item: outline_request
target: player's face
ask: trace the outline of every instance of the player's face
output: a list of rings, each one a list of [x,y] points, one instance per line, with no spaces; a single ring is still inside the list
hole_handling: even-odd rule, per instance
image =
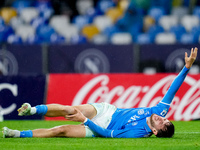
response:
[[[169,124],[171,122],[169,120],[163,117],[159,116],[155,114],[152,114],[150,118],[151,126],[158,130],[166,128],[165,127],[165,125]]]

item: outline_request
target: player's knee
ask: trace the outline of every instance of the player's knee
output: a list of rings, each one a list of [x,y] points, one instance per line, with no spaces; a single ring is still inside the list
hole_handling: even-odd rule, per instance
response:
[[[62,136],[66,134],[66,131],[67,133],[66,127],[62,126],[57,126],[59,127],[55,127],[51,129],[52,132],[54,136]]]

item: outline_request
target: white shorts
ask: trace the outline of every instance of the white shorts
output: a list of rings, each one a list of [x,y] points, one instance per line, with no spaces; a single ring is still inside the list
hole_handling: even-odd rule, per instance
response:
[[[110,123],[112,119],[112,115],[113,115],[117,108],[113,105],[103,102],[101,103],[91,103],[92,107],[93,105],[94,107],[97,111],[97,115],[93,118],[92,118],[91,122],[92,121],[99,126],[106,129]],[[86,132],[86,136],[84,137],[91,137],[98,136],[98,134],[94,132],[87,126],[85,126]]]

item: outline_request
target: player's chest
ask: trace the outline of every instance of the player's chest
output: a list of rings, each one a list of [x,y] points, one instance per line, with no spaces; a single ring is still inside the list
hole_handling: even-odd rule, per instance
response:
[[[131,113],[127,119],[128,119],[127,123],[130,123],[135,122],[134,124],[136,124],[136,122],[143,120],[144,119],[150,116],[151,114],[150,109],[138,109],[136,110],[132,113]]]

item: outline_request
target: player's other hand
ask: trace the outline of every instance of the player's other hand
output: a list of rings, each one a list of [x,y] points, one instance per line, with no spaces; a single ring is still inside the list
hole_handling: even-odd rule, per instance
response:
[[[189,69],[189,67],[190,69],[196,59],[197,55],[198,48],[195,47],[194,49],[192,48],[191,47],[191,52],[189,58],[187,52],[185,52],[185,67]]]
[[[75,114],[71,115],[66,115],[65,117],[67,120],[79,122],[84,122],[86,118],[81,112],[79,112],[81,111],[76,108],[74,108],[75,110]]]

